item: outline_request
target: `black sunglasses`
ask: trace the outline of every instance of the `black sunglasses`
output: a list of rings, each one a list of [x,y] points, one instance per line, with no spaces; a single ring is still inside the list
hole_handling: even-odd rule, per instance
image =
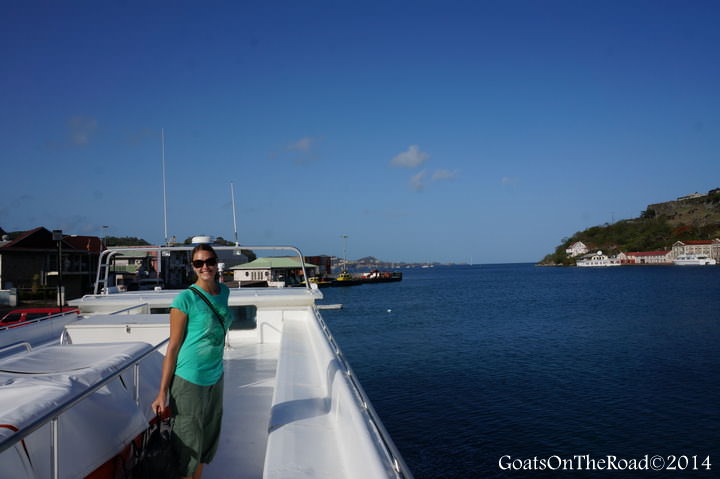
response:
[[[217,258],[213,257],[212,257],[205,260],[193,260],[192,263],[193,267],[200,269],[204,264],[208,266],[208,267],[212,267],[217,265]]]

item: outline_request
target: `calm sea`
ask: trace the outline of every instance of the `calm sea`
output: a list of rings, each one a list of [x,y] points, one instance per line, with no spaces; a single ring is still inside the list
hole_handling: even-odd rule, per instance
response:
[[[538,477],[720,477],[720,267],[627,267],[603,269],[541,268],[523,264],[443,267],[403,270],[404,278],[400,283],[324,289],[325,303],[343,303],[344,309],[322,313],[392,437],[416,478]],[[655,467],[675,467],[674,472],[630,471],[647,455]],[[558,471],[563,458],[584,469],[594,464],[596,471]],[[503,470],[502,466],[526,467],[534,457],[536,469],[547,459],[545,470]],[[616,456],[605,463],[574,458],[581,455],[597,461],[609,456]]]

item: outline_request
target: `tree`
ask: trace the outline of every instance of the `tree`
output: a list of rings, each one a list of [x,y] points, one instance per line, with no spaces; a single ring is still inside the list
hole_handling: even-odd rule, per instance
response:
[[[105,238],[105,246],[147,246],[151,244],[143,239],[135,237],[119,237],[109,236]]]
[[[648,209],[641,212],[640,218],[645,219],[651,219],[655,218],[657,214],[655,210],[654,209],[648,208]]]

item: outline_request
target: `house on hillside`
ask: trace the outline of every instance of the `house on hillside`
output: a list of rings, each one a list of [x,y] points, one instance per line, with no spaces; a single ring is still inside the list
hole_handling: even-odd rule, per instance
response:
[[[705,255],[718,261],[720,261],[720,239],[717,238],[712,240],[676,241],[672,247],[672,257],[674,259],[681,255]]]
[[[570,247],[566,249],[566,253],[571,257],[574,257],[582,255],[587,254],[589,250],[585,244],[580,241],[573,243]]]
[[[677,198],[678,201],[683,201],[691,199],[700,198],[706,196],[705,194],[701,194],[697,192],[691,194]]]
[[[52,232],[43,227],[38,227],[11,241],[7,240],[0,242],[0,288],[7,288],[11,285],[17,289],[21,299],[29,293],[36,294],[41,290],[50,290],[57,287],[59,276],[58,260],[59,256],[58,241],[54,240]],[[96,278],[98,258],[103,246],[100,238],[92,236],[62,235],[61,245],[62,257],[60,264],[67,299],[78,297],[90,291]]]

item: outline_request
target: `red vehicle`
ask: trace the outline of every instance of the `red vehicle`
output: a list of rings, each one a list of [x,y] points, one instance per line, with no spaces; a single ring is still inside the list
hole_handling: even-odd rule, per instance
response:
[[[8,312],[0,321],[0,328],[8,326],[13,326],[30,321],[47,317],[61,312],[60,307],[54,307],[50,308],[35,308],[19,309]],[[77,313],[80,311],[76,308],[68,308],[62,308],[62,313],[68,313],[70,312]]]

